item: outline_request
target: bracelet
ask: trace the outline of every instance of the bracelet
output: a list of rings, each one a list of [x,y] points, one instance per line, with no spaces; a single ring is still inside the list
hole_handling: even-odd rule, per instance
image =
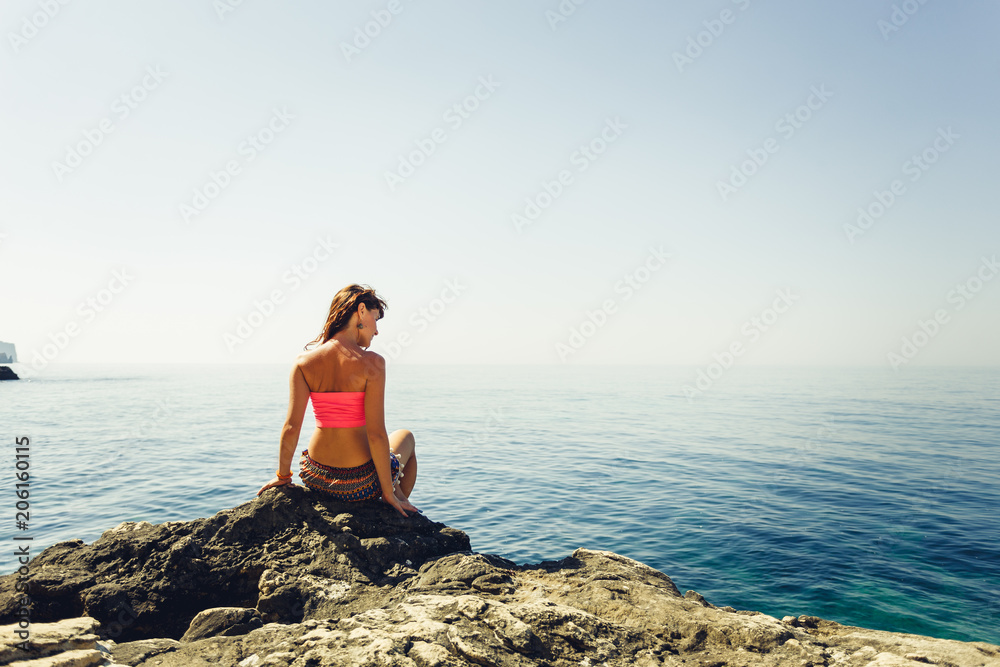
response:
[[[276,471],[276,477],[279,479],[290,479],[294,476],[293,475],[290,471],[287,475],[283,475],[279,472],[281,471]]]

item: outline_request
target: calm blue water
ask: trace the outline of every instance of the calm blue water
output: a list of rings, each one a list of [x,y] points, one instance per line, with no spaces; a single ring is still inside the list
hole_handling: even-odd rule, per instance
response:
[[[695,370],[676,367],[478,367],[389,365],[387,429],[408,428],[416,434],[420,468],[412,500],[429,518],[466,531],[476,551],[499,554],[519,563],[562,558],[578,547],[614,550],[670,574],[681,591],[696,589],[713,603],[783,615],[811,614],[853,625],[1000,644],[1000,370],[996,369],[841,369],[733,368],[707,392],[691,402],[680,392]],[[62,539],[92,540],[122,521],[193,520],[249,500],[273,472],[288,398],[286,366],[79,366],[51,367],[28,381],[0,383],[0,436],[7,444],[3,494],[10,509],[3,540],[12,544],[14,437],[31,437],[31,530],[35,552]],[[15,570],[13,549],[1,549],[2,572]],[[305,428],[299,446],[306,446],[311,428]]]

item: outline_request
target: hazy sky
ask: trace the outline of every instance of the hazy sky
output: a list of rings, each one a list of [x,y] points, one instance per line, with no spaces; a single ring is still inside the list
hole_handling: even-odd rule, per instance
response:
[[[921,364],[1000,364],[1000,234],[996,199],[1000,6],[993,2],[771,1],[678,2],[574,0],[303,2],[179,0],[158,3],[9,0],[4,3],[0,65],[0,340],[16,343],[22,362],[289,362],[320,331],[333,293],[352,281],[372,285],[390,304],[372,348],[398,363],[449,363],[856,364],[905,370]]]

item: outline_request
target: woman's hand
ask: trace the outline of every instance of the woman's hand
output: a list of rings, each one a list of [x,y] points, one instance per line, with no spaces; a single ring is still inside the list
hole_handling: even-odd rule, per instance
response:
[[[258,491],[257,496],[259,496],[266,490],[270,488],[281,486],[290,485],[291,483],[291,479],[281,479],[276,477],[266,484]]]
[[[405,517],[410,517],[405,511],[417,512],[421,512],[418,508],[411,504],[406,498],[395,494],[395,489],[392,494],[387,494],[383,489],[382,496],[382,500],[396,508]]]

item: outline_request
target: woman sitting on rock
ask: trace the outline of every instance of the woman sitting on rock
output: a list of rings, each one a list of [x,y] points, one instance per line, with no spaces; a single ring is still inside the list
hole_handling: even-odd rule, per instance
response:
[[[297,446],[307,402],[311,399],[317,426],[300,460],[300,478],[307,487],[338,500],[357,501],[380,498],[408,517],[407,511],[421,512],[408,501],[417,473],[414,436],[409,430],[399,429],[388,435],[384,422],[385,360],[379,354],[366,350],[377,333],[377,320],[382,319],[387,305],[372,289],[353,284],[339,291],[333,298],[325,325],[319,336],[305,346],[306,352],[298,356],[291,372],[289,408],[280,439],[279,461],[276,477],[261,488],[258,495],[267,489],[292,483],[291,463]]]

